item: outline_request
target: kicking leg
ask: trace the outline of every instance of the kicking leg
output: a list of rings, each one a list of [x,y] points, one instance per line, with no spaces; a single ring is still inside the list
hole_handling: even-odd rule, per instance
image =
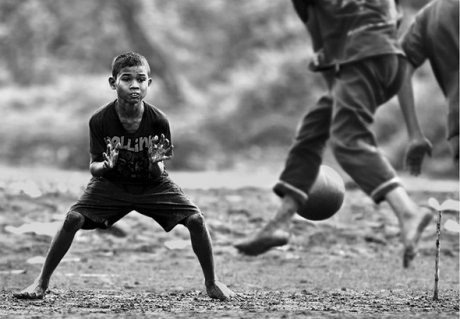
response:
[[[290,195],[285,195],[282,200],[282,203],[274,218],[271,220],[253,237],[236,244],[235,247],[242,253],[255,256],[256,255],[262,254],[274,247],[286,245],[289,240],[289,232],[290,222],[293,216],[296,212],[298,208],[298,203]]]
[[[189,217],[184,221],[184,225],[188,228],[191,237],[192,247],[200,263],[205,279],[206,291],[209,297],[222,300],[226,300],[235,295],[226,285],[216,280],[214,268],[214,264],[211,240],[210,236],[205,223],[203,215],[200,212],[199,214],[195,214]]]
[[[73,211],[70,211],[67,215],[61,228],[59,229],[52,242],[41,271],[39,275],[33,283],[22,291],[13,294],[15,298],[24,299],[39,299],[43,298],[47,290],[50,278],[55,269],[70,247],[76,233],[83,225],[85,219],[81,214]]]
[[[386,194],[385,198],[392,208],[399,221],[401,232],[401,240],[404,246],[403,263],[404,268],[409,267],[412,260],[415,258],[417,245],[423,231],[429,224],[433,217],[432,211],[426,207],[418,207],[408,195],[404,188],[398,187]]]
[[[272,220],[271,220],[255,235],[236,244],[235,247],[242,253],[248,255],[257,255],[262,254],[274,247],[285,245],[289,242],[289,235],[290,221],[300,206],[304,204],[308,199],[307,193],[312,186],[318,174],[323,154],[329,135],[329,129],[331,121],[333,101],[328,90],[317,102],[315,106],[305,115],[300,125],[294,142],[290,150],[286,160],[285,166],[280,176],[280,180],[275,186],[273,190],[282,200],[281,204]],[[330,89],[332,85],[334,73],[325,72],[323,74]]]
[[[399,221],[401,232],[401,239],[404,246],[403,266],[407,268],[415,256],[417,244],[423,231],[430,222],[432,215],[429,209],[419,208],[408,195],[405,189],[401,187],[396,172],[389,162],[378,149],[375,135],[372,130],[375,113],[379,106],[391,98],[402,81],[401,62],[400,58],[395,55],[383,55],[369,59],[365,59],[359,63],[345,65],[341,70],[335,86],[335,101],[331,131],[331,146],[336,159],[343,169],[349,174],[365,193],[372,197],[376,203],[386,200],[392,208]]]

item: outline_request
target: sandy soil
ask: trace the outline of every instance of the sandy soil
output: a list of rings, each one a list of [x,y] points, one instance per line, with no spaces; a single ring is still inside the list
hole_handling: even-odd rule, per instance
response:
[[[459,318],[459,236],[444,229],[441,241],[441,271],[439,301],[433,301],[435,241],[435,224],[430,225],[422,238],[419,255],[410,270],[402,269],[398,224],[387,205],[376,206],[358,190],[349,185],[345,203],[339,213],[327,221],[313,223],[297,217],[293,222],[293,235],[289,245],[271,251],[259,257],[241,256],[231,244],[261,227],[277,207],[278,200],[267,187],[243,187],[200,189],[184,189],[204,211],[213,240],[218,277],[237,293],[237,298],[228,302],[212,301],[204,292],[202,272],[190,246],[188,232],[181,225],[168,234],[149,219],[134,212],[116,224],[125,234],[96,231],[79,231],[71,249],[56,271],[45,299],[36,301],[14,300],[10,294],[30,283],[39,272],[41,257],[46,254],[51,238],[46,231],[53,233],[69,206],[75,201],[86,177],[77,174],[65,181],[50,178],[28,179],[14,178],[14,174],[0,183],[0,316],[16,318],[42,317],[55,318],[114,318],[127,316],[169,318],[300,318]],[[427,187],[413,185],[411,193],[418,202],[425,203],[430,196],[442,201],[448,198],[458,199],[458,189],[439,181]],[[20,233],[20,226],[41,222],[38,233]],[[458,213],[445,213],[442,219],[458,221]]]

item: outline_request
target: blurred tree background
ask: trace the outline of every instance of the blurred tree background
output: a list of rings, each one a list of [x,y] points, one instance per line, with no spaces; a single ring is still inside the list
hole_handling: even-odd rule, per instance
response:
[[[324,89],[321,78],[306,68],[311,57],[310,39],[288,0],[238,0],[180,1],[144,0],[1,0],[0,5],[0,107],[2,111],[0,163],[17,165],[48,165],[62,168],[88,169],[88,119],[96,109],[115,98],[107,82],[112,58],[119,53],[133,50],[145,54],[151,65],[154,82],[147,100],[166,112],[170,117],[176,151],[169,169],[200,170],[282,165],[300,119]],[[415,84],[418,114],[426,135],[434,144],[433,158],[426,162],[424,170],[427,174],[449,176],[456,175],[445,139],[445,118],[448,108],[427,64],[416,72]],[[393,99],[378,111],[375,128],[381,148],[398,170],[402,168],[407,135],[397,101]],[[402,1],[407,24],[413,15],[427,0]]]

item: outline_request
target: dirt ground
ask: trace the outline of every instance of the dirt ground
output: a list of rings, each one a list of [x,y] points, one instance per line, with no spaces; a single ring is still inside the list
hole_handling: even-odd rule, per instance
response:
[[[370,318],[459,318],[459,234],[442,229],[439,301],[433,301],[435,241],[436,234],[434,221],[423,235],[419,255],[410,270],[403,270],[397,223],[387,204],[377,206],[352,185],[348,186],[344,207],[332,218],[323,222],[309,222],[299,217],[293,221],[293,235],[289,244],[258,257],[243,256],[233,248],[232,243],[257,230],[273,213],[279,201],[267,187],[242,187],[206,189],[184,189],[204,213],[213,239],[216,266],[218,277],[237,293],[237,297],[229,302],[211,300],[205,293],[201,270],[190,246],[188,232],[181,225],[168,234],[151,220],[134,212],[118,223],[119,232],[79,231],[70,251],[54,273],[46,299],[35,301],[14,300],[12,293],[31,283],[39,271],[41,259],[46,253],[51,237],[43,232],[49,226],[51,234],[81,190],[80,179],[74,177],[72,187],[63,187],[58,180],[17,180],[11,178],[0,181],[0,317],[23,318],[110,318],[127,317],[186,318]],[[443,182],[412,188],[411,194],[421,204],[433,197],[441,202],[449,198],[458,200],[458,188],[438,187]],[[42,231],[22,232],[18,227],[38,222]],[[442,219],[458,221],[458,213],[445,213]]]

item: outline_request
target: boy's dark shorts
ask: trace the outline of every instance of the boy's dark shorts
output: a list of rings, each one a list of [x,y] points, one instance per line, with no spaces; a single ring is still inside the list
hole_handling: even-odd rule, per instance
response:
[[[79,199],[69,210],[82,214],[85,218],[85,223],[81,229],[108,228],[120,219],[133,210],[152,218],[167,232],[171,230],[189,216],[200,213],[199,209],[188,199],[180,188],[166,175],[164,175],[152,185],[140,186],[129,186],[114,183],[102,177],[93,177],[90,181],[85,191]]]

